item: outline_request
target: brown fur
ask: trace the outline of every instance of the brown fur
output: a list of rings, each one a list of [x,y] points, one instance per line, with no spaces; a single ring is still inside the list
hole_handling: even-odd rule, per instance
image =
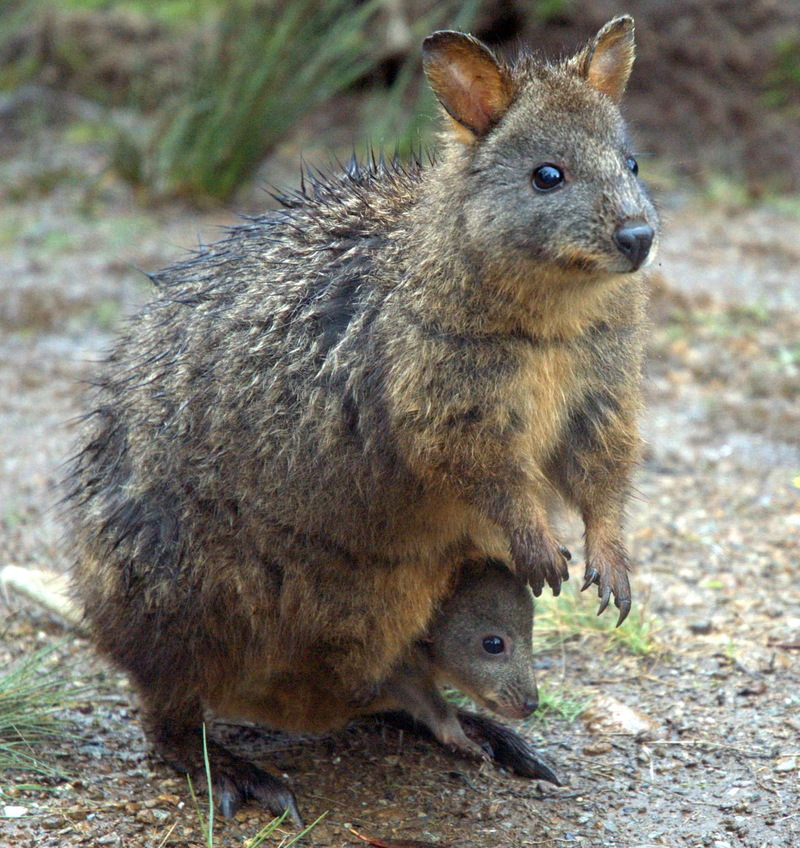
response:
[[[75,587],[98,646],[130,674],[142,697],[147,730],[164,757],[183,770],[197,770],[201,707],[254,717],[288,729],[319,730],[342,723],[373,700],[390,671],[425,629],[464,558],[502,556],[540,593],[545,581],[557,592],[568,572],[551,528],[548,504],[560,497],[580,512],[586,525],[587,583],[597,582],[604,605],[613,594],[624,618],[631,601],[621,523],[637,446],[644,286],[614,242],[615,229],[633,220],[656,226],[655,211],[626,163],[628,148],[617,104],[631,64],[632,20],[623,17],[607,25],[577,57],[553,65],[524,54],[512,67],[497,62],[487,48],[460,34],[437,34],[425,44],[426,73],[457,130],[446,135],[440,160],[429,167],[375,165],[312,184],[285,200],[285,210],[247,221],[191,259],[153,277],[160,296],[133,318],[101,370],[72,479],[71,501],[76,550]],[[565,187],[542,195],[532,188],[532,172],[541,163],[556,163],[566,174]],[[245,765],[215,748],[215,779],[229,789]],[[249,773],[230,801],[262,794]]]

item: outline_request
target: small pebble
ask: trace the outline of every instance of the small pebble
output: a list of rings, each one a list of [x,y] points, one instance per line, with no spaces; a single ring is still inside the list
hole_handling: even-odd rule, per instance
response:
[[[4,817],[9,818],[16,818],[24,816],[28,813],[28,808],[23,806],[4,806]]]
[[[611,744],[609,742],[601,741],[585,745],[581,752],[586,756],[595,756],[605,754],[611,752],[612,748]]]

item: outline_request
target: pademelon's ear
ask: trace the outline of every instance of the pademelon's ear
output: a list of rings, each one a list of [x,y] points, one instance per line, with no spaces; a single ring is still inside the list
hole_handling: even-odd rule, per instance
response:
[[[581,57],[583,75],[592,87],[617,101],[621,99],[631,72],[635,52],[634,37],[634,22],[632,17],[625,15],[613,19],[603,26]]]
[[[506,113],[512,98],[512,87],[508,72],[485,45],[471,36],[453,31],[437,31],[423,41],[423,64],[426,76],[438,100],[449,115],[458,125],[455,135],[462,143],[470,144],[486,135]]]

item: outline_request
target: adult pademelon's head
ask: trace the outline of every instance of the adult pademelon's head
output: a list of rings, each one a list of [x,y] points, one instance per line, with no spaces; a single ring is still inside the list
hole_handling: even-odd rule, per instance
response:
[[[512,274],[530,271],[531,266],[548,266],[593,276],[634,272],[651,261],[656,251],[658,216],[638,177],[638,166],[629,142],[619,105],[634,59],[634,30],[632,17],[621,16],[605,24],[593,41],[572,57],[553,64],[531,54],[523,54],[512,64],[501,63],[485,45],[468,35],[446,31],[433,34],[424,43],[424,66],[431,85],[448,116],[447,155],[460,163],[462,179],[454,182],[466,247],[482,265]]]

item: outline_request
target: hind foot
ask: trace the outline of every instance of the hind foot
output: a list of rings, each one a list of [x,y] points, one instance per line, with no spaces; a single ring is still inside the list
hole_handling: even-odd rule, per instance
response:
[[[556,775],[543,761],[527,739],[511,728],[490,718],[459,709],[458,720],[465,733],[471,740],[482,748],[493,762],[512,771],[519,776],[547,781],[557,786],[563,785]]]
[[[168,721],[152,728],[151,737],[157,754],[168,764],[180,772],[189,776],[195,786],[207,786],[205,762],[205,752],[208,756],[211,778],[210,792],[217,807],[223,816],[230,819],[247,800],[255,800],[264,806],[272,815],[279,816],[286,813],[288,819],[299,828],[302,824],[294,794],[287,784],[247,760],[237,756],[212,740],[205,740],[205,751],[202,731],[194,726],[176,726]]]

